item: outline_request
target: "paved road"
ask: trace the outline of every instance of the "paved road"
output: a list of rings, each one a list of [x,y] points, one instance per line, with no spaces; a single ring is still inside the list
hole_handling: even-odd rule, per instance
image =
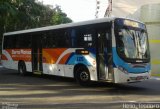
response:
[[[54,108],[59,109],[63,108],[64,109],[71,109],[75,108],[82,109],[94,109],[98,108],[105,109],[112,109],[110,108],[117,109],[127,109],[127,107],[124,107],[124,104],[128,103],[132,103],[155,102],[160,102],[160,80],[158,79],[153,79],[142,82],[129,84],[120,84],[118,85],[106,83],[94,83],[89,87],[83,87],[78,85],[73,79],[63,78],[52,76],[47,76],[41,77],[37,75],[29,76],[23,76],[19,75],[16,71],[12,70],[8,70],[3,68],[0,68],[0,100],[1,106],[0,108],[5,108],[5,106],[16,107],[19,109],[30,108],[37,109],[41,108],[50,109]]]

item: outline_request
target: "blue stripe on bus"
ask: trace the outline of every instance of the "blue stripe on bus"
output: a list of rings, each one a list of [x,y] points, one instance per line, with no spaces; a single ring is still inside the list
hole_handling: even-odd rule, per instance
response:
[[[89,65],[90,67],[91,63],[91,62],[85,58],[85,55],[78,55],[75,53],[71,53],[71,54],[67,60],[65,64],[71,65],[75,65],[80,63],[85,65]],[[91,53],[90,54],[91,58],[94,58],[96,61],[96,54],[94,54],[95,50],[93,49],[91,49],[87,50]],[[91,51],[92,52],[90,52],[90,51]]]
[[[75,54],[76,53],[71,53],[71,55],[70,55],[65,63],[65,64],[69,64],[68,63],[70,60]]]
[[[122,67],[130,73],[141,73],[148,72],[150,69],[151,68],[149,63],[143,67],[137,67],[133,68],[131,63],[128,63],[122,60],[118,55],[115,46],[113,49],[113,60],[115,64],[116,67],[119,67],[117,66]]]
[[[75,53],[71,53],[71,54],[67,60],[65,64],[74,65],[80,63],[87,65],[91,65],[92,64],[88,61],[90,60],[85,59],[84,55],[78,55]],[[87,50],[90,52],[90,56],[96,60],[96,48],[89,48]],[[107,59],[107,52],[105,49],[105,54],[106,58],[105,62],[106,66],[108,66]],[[82,57],[84,60],[80,62],[81,61],[77,61],[77,57]],[[114,62],[113,61],[113,66],[115,69],[116,66]]]

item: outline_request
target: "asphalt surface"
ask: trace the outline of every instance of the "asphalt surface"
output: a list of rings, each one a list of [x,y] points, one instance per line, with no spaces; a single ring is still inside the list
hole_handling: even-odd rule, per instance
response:
[[[141,82],[128,84],[113,84],[109,83],[95,82],[90,86],[84,87],[77,84],[74,79],[58,77],[54,76],[42,76],[38,75],[24,76],[19,75],[16,71],[12,70],[8,70],[1,67],[0,70],[0,108],[5,109],[54,109],[52,108],[61,109],[117,109],[142,109],[142,107],[137,108],[141,103],[155,104],[159,107],[154,107],[154,109],[160,109],[160,79],[158,78],[153,78],[149,80]],[[134,108],[127,106],[137,106]]]

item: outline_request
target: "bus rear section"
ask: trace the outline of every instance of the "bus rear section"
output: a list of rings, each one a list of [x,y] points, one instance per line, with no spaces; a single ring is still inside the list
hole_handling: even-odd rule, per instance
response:
[[[28,34],[23,34],[22,38],[20,34],[15,35],[17,34],[5,35],[4,33],[2,44],[2,63],[3,67],[10,69],[18,70],[18,67],[19,63],[24,64],[25,66],[25,70],[29,72],[32,72],[31,63],[32,58],[31,55],[32,51],[31,53],[31,36],[28,36]]]

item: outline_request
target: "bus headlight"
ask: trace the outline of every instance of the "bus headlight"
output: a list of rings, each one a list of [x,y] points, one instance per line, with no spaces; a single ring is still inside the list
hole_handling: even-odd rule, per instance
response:
[[[126,74],[128,74],[127,70],[124,68],[120,66],[118,66],[118,69],[122,72]]]

